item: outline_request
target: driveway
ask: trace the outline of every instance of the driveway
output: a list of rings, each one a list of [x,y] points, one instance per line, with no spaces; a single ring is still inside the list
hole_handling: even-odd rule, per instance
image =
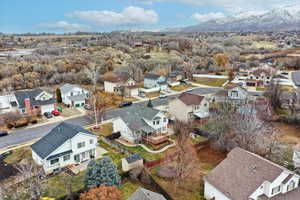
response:
[[[292,79],[294,83],[297,87],[300,87],[300,70],[298,71],[292,72]]]

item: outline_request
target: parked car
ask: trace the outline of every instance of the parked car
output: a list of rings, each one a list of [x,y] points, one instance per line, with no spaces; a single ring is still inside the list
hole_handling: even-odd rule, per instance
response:
[[[47,119],[48,117],[48,119],[53,117],[53,115],[49,112],[45,112],[44,115]]]
[[[89,104],[85,104],[84,107],[84,109],[89,110],[93,109],[91,108],[93,107]]]
[[[8,134],[8,132],[3,130],[1,130],[0,133],[0,137],[7,136]]]
[[[146,97],[145,93],[139,93],[139,96],[143,98],[144,97]]]
[[[50,113],[55,116],[59,116],[60,114],[61,113],[57,110],[54,110]]]
[[[8,151],[2,154],[0,154],[0,160],[3,160],[4,159],[11,154],[12,154],[12,151]]]
[[[187,92],[193,91],[193,88],[190,88],[186,89],[186,93]]]
[[[167,98],[166,94],[162,93],[159,95],[159,98]]]
[[[119,108],[127,107],[132,105],[132,102],[121,102],[123,103],[119,104]]]
[[[282,75],[288,75],[290,73],[288,72],[281,72]]]

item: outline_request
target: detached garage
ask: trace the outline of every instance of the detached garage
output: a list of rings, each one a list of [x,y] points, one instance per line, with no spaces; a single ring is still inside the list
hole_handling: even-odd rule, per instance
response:
[[[42,105],[41,108],[41,113],[42,115],[47,112],[51,112],[50,113],[54,110],[55,110],[55,105],[53,104],[49,104],[51,105]]]

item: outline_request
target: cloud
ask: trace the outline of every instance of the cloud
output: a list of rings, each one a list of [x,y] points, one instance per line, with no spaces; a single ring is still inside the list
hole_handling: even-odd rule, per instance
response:
[[[233,12],[238,12],[250,10],[263,10],[267,9],[268,10],[288,4],[292,4],[290,0],[137,0],[135,1],[144,3],[151,4],[158,2],[172,2],[188,4],[200,6],[210,6],[225,9],[226,11]],[[295,2],[299,2],[300,0],[294,0]]]
[[[226,17],[223,13],[219,12],[213,12],[209,13],[203,14],[196,13],[192,15],[192,18],[196,20],[201,23],[201,22],[205,22],[210,20],[214,20]]]
[[[101,28],[105,28],[128,27],[135,27],[147,25],[151,25],[157,23],[159,18],[157,13],[153,10],[146,10],[143,8],[131,6],[124,8],[121,12],[117,12],[104,10],[75,11],[66,15],[68,17],[79,19],[85,22],[91,23],[94,26]]]
[[[73,31],[83,31],[89,29],[90,27],[85,25],[79,24],[69,23],[65,21],[58,21],[56,22],[47,24],[43,24],[39,25],[42,29],[43,28],[54,30]]]

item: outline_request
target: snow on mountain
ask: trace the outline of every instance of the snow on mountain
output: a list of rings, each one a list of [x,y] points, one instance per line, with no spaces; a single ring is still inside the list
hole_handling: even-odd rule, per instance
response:
[[[274,9],[270,11],[251,11],[239,13],[233,16],[227,16],[222,18],[206,21],[197,25],[182,28],[177,30],[186,32],[201,31],[272,31],[276,30],[280,31],[295,30],[300,30],[300,5],[294,5],[292,6],[286,6]]]

